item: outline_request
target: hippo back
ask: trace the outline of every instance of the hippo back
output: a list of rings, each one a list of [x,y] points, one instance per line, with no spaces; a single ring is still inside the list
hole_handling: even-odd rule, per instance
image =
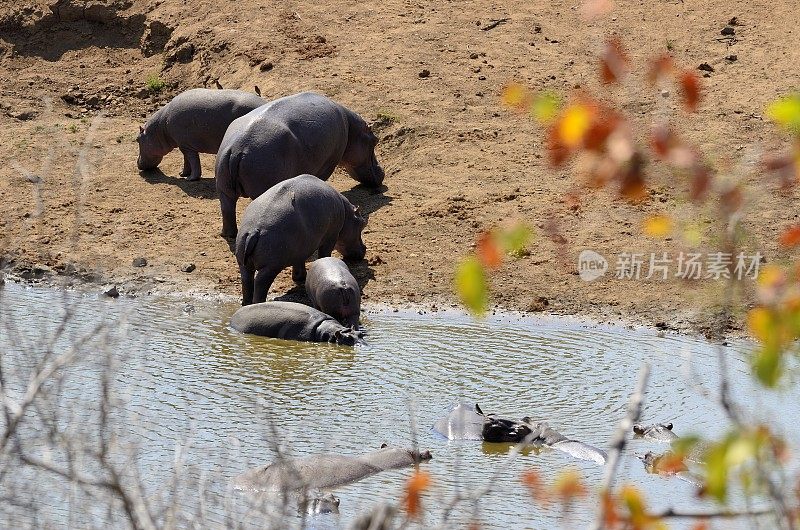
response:
[[[312,303],[315,307],[339,320],[342,324],[350,326],[358,324],[360,309],[360,287],[344,262],[336,257],[326,257],[315,260],[310,266],[306,280],[306,291]]]
[[[320,326],[327,321],[333,321],[332,317],[306,305],[292,302],[282,302],[272,301],[240,307],[231,319],[231,326],[239,332],[274,338],[311,341],[317,341],[319,336],[317,331]]]

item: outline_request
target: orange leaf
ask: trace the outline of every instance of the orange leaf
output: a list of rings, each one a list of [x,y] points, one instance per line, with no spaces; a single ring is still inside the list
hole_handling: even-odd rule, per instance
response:
[[[591,125],[596,113],[594,108],[586,104],[580,103],[575,103],[566,108],[555,125],[557,129],[559,138],[562,143],[568,147],[574,148],[582,143],[585,136]]]
[[[655,238],[663,238],[669,235],[672,230],[672,219],[665,215],[654,215],[645,220],[643,230],[647,236]]]
[[[783,232],[780,237],[780,244],[786,247],[794,247],[800,244],[800,225],[794,225]]]
[[[571,150],[562,142],[557,128],[555,124],[548,129],[548,150],[550,161],[553,166],[558,167],[564,164],[571,154]]]
[[[617,508],[616,499],[607,491],[602,491],[601,499],[603,510],[603,520],[606,528],[612,529],[617,527],[620,523],[622,521]]]
[[[700,83],[699,78],[695,72],[691,70],[684,70],[679,76],[678,80],[682,91],[684,105],[688,111],[693,112],[697,110],[700,100]]]
[[[558,475],[553,486],[553,492],[556,496],[560,497],[562,502],[568,502],[576,498],[583,497],[587,494],[587,490],[581,481],[581,477],[578,471],[570,469],[562,472]]]
[[[532,96],[526,87],[520,83],[512,82],[504,88],[501,97],[501,101],[504,105],[515,109],[519,111],[525,111],[530,105],[532,101]]]
[[[634,202],[642,201],[646,196],[646,189],[644,180],[643,169],[644,163],[643,158],[640,153],[635,153],[631,161],[625,170],[622,175],[620,193],[625,197]]]
[[[476,247],[478,257],[484,266],[491,269],[499,267],[502,262],[502,254],[495,236],[492,232],[484,232],[479,236]]]
[[[699,521],[697,521],[692,528],[692,530],[709,530],[709,526],[707,521],[703,520]]]
[[[421,501],[420,494],[430,486],[431,480],[430,475],[426,472],[417,470],[407,481],[406,486],[405,507],[409,517],[417,517],[421,512]]]
[[[650,68],[648,74],[648,82],[651,84],[655,84],[659,79],[673,71],[674,67],[674,60],[668,55],[662,55],[651,61]]]
[[[535,469],[530,469],[523,472],[521,476],[522,483],[528,488],[529,492],[536,502],[543,504],[548,504],[550,500],[550,496],[541,479],[539,472]]]
[[[629,68],[630,60],[622,45],[620,39],[615,37],[608,40],[600,59],[601,67],[601,78],[603,83],[614,83],[619,81],[627,72]]]
[[[679,142],[677,136],[672,128],[666,122],[654,127],[651,133],[651,146],[654,152],[658,157],[663,159],[667,158],[669,153]]]
[[[695,163],[692,168],[692,178],[690,190],[690,196],[693,201],[699,201],[703,199],[709,190],[712,178],[712,170],[708,165],[701,163]]]

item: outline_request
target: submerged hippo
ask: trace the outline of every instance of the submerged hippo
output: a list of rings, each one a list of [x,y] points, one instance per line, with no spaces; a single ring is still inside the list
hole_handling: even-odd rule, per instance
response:
[[[305,284],[307,294],[315,307],[339,320],[344,326],[357,326],[359,322],[361,294],[359,284],[350,272],[348,266],[340,259],[333,257],[323,257],[312,262],[309,268]]]
[[[633,424],[633,430],[635,437],[662,442],[669,443],[679,438],[672,430],[674,425],[671,422],[667,423],[658,423],[650,425],[640,424]]]
[[[231,327],[243,333],[275,338],[312,342],[325,342],[351,346],[359,342],[364,333],[342,325],[332,317],[313,308],[300,303],[272,301],[245,306],[236,311],[231,319]]]
[[[264,99],[254,94],[236,90],[212,90],[199,88],[186,91],[178,95],[151,116],[140,130],[137,140],[139,147],[137,165],[140,170],[151,170],[157,167],[165,155],[177,147],[184,154],[184,167],[179,176],[185,177],[189,180],[201,179],[201,170],[199,153],[217,153],[228,126],[236,119],[267,103]]]
[[[363,119],[350,110],[322,95],[305,92],[275,100],[234,121],[227,130],[221,144],[216,162],[216,184],[219,195],[223,224],[221,236],[228,238],[236,237],[236,201],[243,196],[255,199],[277,183],[301,174],[312,174],[322,180],[327,180],[339,164],[355,179],[368,186],[376,187],[382,185],[384,173],[377,161],[374,150],[377,139]]]
[[[305,260],[318,250],[318,258],[328,257],[335,248],[346,258],[361,260],[367,251],[360,234],[368,222],[343,195],[324,182],[311,175],[300,175],[278,184],[250,203],[243,214],[241,229],[236,238],[235,253],[242,280],[243,305],[265,301],[270,287],[279,272],[289,266],[293,267],[292,278],[298,283],[304,282],[306,277]]]
[[[484,413],[477,404],[458,403],[447,416],[434,423],[434,430],[450,440],[482,440],[488,442],[526,443],[551,447],[559,450],[579,459],[590,460],[602,465],[607,459],[606,453],[600,449],[566,437],[543,422],[532,421],[528,416],[519,421],[511,420]]]
[[[351,483],[382,471],[409,466],[432,459],[429,451],[417,452],[408,449],[387,447],[384,445],[381,449],[358,456],[347,456],[332,454],[316,455],[274,463],[252,469],[238,476],[234,481],[234,488],[250,491],[292,491],[306,489],[320,489],[331,488]]]

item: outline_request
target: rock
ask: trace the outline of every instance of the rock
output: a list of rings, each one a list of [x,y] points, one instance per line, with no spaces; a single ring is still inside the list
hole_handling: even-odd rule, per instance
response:
[[[148,263],[145,257],[136,257],[132,262],[133,267],[146,267]]]
[[[670,91],[665,89],[661,91],[661,96],[665,98],[669,97],[670,93]]]
[[[14,112],[9,112],[8,115],[12,118],[16,119],[20,121],[26,121],[30,120],[34,118],[38,115],[38,112],[32,109],[24,109]]]
[[[725,57],[726,60],[730,62],[734,62],[738,60],[738,56],[734,54],[733,54]]]
[[[89,106],[96,106],[99,102],[99,97],[96,95],[92,95],[87,98],[86,99],[86,104]]]
[[[470,59],[477,59],[479,58],[479,54],[477,53],[471,53],[470,55]]]
[[[735,34],[735,29],[731,26],[727,26],[722,29],[720,33],[724,36],[734,36]]]
[[[192,61],[195,51],[194,44],[187,42],[181,45],[167,56],[167,61],[171,62],[188,63]]]
[[[529,304],[528,311],[533,312],[540,312],[545,310],[549,305],[549,300],[545,297],[539,296]]]
[[[482,75],[480,76],[478,76],[478,80],[482,80],[480,81],[486,80],[486,76]]]
[[[426,69],[421,70],[418,75],[421,78],[428,78],[430,75],[430,71]]]
[[[715,71],[713,67],[710,64],[706,63],[702,63],[696,68],[699,70],[707,72],[713,72]]]
[[[110,298],[118,298],[120,295],[116,285],[112,285],[114,286],[104,288],[103,295]]]
[[[739,25],[738,18],[734,16],[728,21],[728,25],[731,26],[735,26]]]
[[[180,269],[182,272],[189,273],[193,272],[196,268],[196,265],[193,263],[186,263],[182,265]]]

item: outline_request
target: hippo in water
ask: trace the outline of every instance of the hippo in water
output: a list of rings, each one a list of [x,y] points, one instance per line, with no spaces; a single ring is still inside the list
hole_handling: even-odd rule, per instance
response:
[[[236,201],[243,196],[255,199],[278,183],[301,174],[312,174],[322,180],[327,180],[339,164],[355,179],[366,186],[377,187],[383,183],[384,173],[377,161],[374,151],[377,139],[363,119],[350,110],[322,95],[305,92],[275,100],[233,121],[224,136],[216,161],[216,184],[219,195],[223,224],[221,236],[231,239],[236,236]]]
[[[305,284],[307,294],[315,307],[339,320],[344,326],[357,326],[359,322],[361,293],[359,285],[347,266],[342,260],[334,257],[323,257],[312,262],[309,268]]]
[[[343,195],[324,182],[311,175],[300,175],[277,184],[248,205],[243,215],[241,227],[236,239],[235,252],[242,280],[243,305],[265,301],[270,287],[278,273],[286,267],[293,266],[293,279],[298,283],[304,282],[306,277],[305,260],[318,250],[318,258],[328,257],[335,248],[347,259],[362,260],[367,250],[360,236],[367,222]]]
[[[190,180],[197,180],[201,178],[201,170],[199,153],[217,153],[228,126],[236,119],[267,103],[264,99],[254,94],[236,90],[212,90],[199,88],[186,91],[178,95],[151,116],[140,130],[137,140],[139,147],[137,165],[140,170],[148,170],[155,169],[166,154],[178,147],[184,155],[184,166],[180,175]]]
[[[273,301],[245,306],[236,311],[231,319],[231,328],[244,333],[274,338],[312,342],[325,342],[351,346],[359,342],[364,333],[344,326],[332,317],[306,305],[292,302],[285,302]]]
[[[235,488],[248,491],[291,491],[307,489],[323,489],[336,487],[354,482],[379,472],[413,465],[431,459],[431,453],[427,451],[418,452],[403,448],[388,447],[384,444],[381,449],[357,456],[346,456],[334,454],[323,454],[281,461],[252,469],[236,477],[233,483]]]
[[[633,430],[635,437],[650,440],[668,443],[671,443],[679,438],[672,430],[674,425],[670,422],[668,423],[656,423],[651,425],[639,424],[633,424]]]
[[[502,418],[492,414],[485,414],[477,404],[459,403],[451,409],[450,413],[436,422],[433,427],[435,431],[450,440],[482,440],[488,442],[526,443],[551,447],[577,458],[592,461],[602,465],[607,459],[606,453],[600,449],[566,437],[543,422],[534,421],[526,416],[519,421]]]

